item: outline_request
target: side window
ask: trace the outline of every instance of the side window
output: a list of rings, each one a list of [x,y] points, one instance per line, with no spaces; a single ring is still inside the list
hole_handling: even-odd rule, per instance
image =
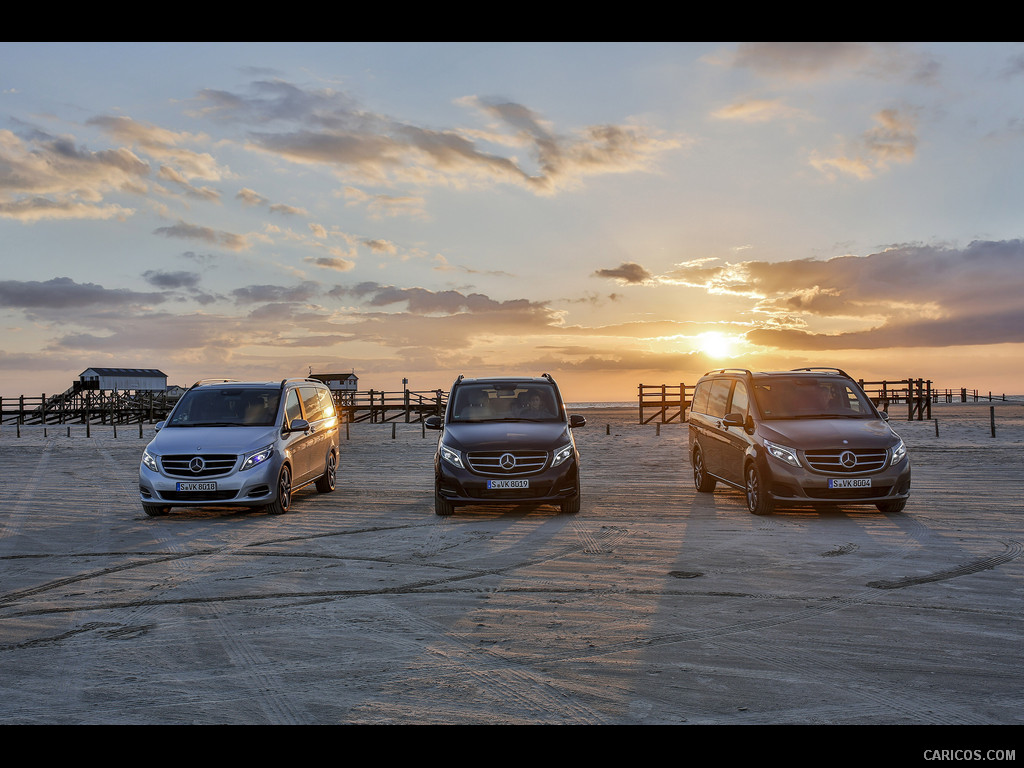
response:
[[[323,418],[322,410],[317,387],[300,387],[299,390],[303,404],[303,409],[306,415],[305,418],[311,422],[317,421]]]
[[[691,412],[702,413],[707,413],[708,398],[710,391],[710,381],[702,381],[696,386],[691,407]]]
[[[708,403],[707,413],[711,416],[717,418],[723,418],[726,414],[726,407],[732,382],[730,379],[717,379],[713,380]]]
[[[335,414],[335,409],[333,397],[330,391],[326,389],[317,388],[320,404],[320,410],[322,414],[321,418],[332,418]]]
[[[286,413],[286,423],[289,424],[296,419],[302,418],[302,413],[297,390],[291,389],[287,391],[285,411]]]
[[[749,407],[749,397],[746,384],[742,381],[736,381],[733,391],[731,403],[728,409],[728,413],[739,413],[745,418],[747,415]]]

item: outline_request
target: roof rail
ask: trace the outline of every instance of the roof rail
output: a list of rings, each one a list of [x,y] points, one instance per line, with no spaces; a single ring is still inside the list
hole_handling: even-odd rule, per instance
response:
[[[751,370],[744,368],[723,368],[721,369],[717,369],[706,372],[704,375],[709,375],[719,373],[742,373],[748,375],[752,375]]]
[[[792,372],[831,372],[840,374],[847,378],[853,378],[843,370],[839,368],[831,367],[803,367],[801,368],[792,369]]]
[[[204,379],[198,380],[191,385],[189,389],[202,385],[218,383],[235,383],[239,380],[222,378],[212,378],[208,379]]]

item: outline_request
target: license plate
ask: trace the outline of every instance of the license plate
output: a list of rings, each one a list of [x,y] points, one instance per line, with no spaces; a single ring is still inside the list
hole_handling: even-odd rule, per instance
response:
[[[178,492],[196,492],[217,491],[217,482],[179,482],[175,485]]]
[[[828,480],[828,487],[831,489],[870,488],[872,484],[870,478],[833,478]]]
[[[487,488],[492,490],[503,489],[520,489],[529,488],[529,479],[520,479],[516,480],[487,480]]]

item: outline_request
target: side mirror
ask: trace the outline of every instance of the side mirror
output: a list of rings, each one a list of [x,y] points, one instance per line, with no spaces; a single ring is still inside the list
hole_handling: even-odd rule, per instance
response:
[[[729,413],[723,419],[723,424],[727,427],[745,427],[745,420],[742,414],[738,413]]]
[[[424,421],[424,427],[428,429],[437,430],[443,429],[443,418],[436,416],[429,416]]]
[[[164,427],[166,422],[164,421],[159,421],[161,422],[157,422],[154,426],[154,432],[158,432]]]
[[[586,419],[584,416],[577,414],[573,414],[569,416],[569,428],[577,428],[582,427],[586,425]]]
[[[305,432],[311,427],[308,421],[304,419],[294,419],[287,427],[287,432]]]

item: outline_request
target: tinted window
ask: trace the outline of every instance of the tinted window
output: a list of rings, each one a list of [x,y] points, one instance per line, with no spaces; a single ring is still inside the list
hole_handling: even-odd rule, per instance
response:
[[[297,390],[292,389],[287,391],[286,402],[286,424],[290,424],[296,419],[302,419],[302,413]]]
[[[322,402],[319,396],[319,390],[314,387],[300,387],[299,390],[306,419],[311,422],[324,418]]]
[[[737,413],[746,417],[749,407],[749,399],[747,387],[744,381],[737,380],[734,387],[728,413]]]
[[[723,418],[726,414],[726,405],[728,401],[729,393],[732,382],[730,379],[716,379],[712,381],[707,410],[708,415],[718,418]]]
[[[692,411],[700,413],[706,413],[707,409],[708,399],[710,392],[711,381],[702,381],[696,386],[691,407]]]
[[[554,388],[544,383],[497,383],[462,384],[456,389],[451,406],[451,420],[456,421],[476,421],[522,419],[546,421],[551,420],[560,420],[560,411]]]
[[[754,394],[759,407],[766,419],[856,418],[875,418],[870,405],[856,387],[850,381],[828,377],[796,377],[792,378],[775,378],[757,383]]]
[[[275,423],[280,396],[280,390],[230,387],[206,387],[187,391],[182,398],[167,425],[171,427],[228,426],[271,426]]]

